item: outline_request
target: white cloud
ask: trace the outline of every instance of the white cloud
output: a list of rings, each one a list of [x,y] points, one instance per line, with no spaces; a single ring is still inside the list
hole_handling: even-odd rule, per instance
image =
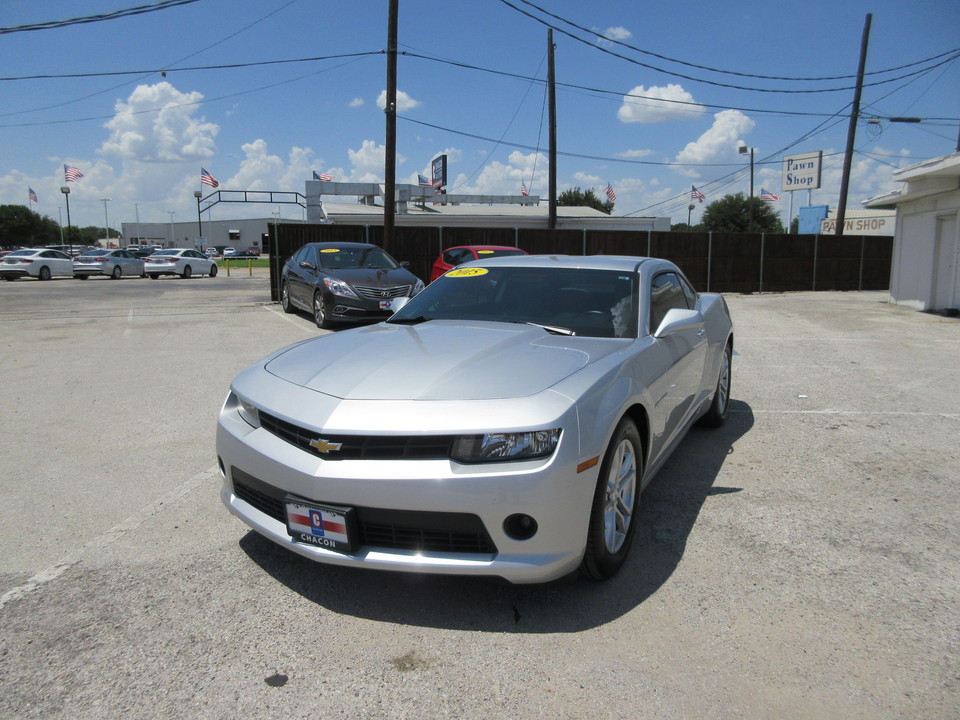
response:
[[[356,97],[349,103],[349,107],[353,108],[356,107],[360,107],[364,105],[365,101],[360,97]]]
[[[653,154],[654,151],[649,149],[642,150],[627,150],[623,152],[617,154],[619,157],[636,159],[646,157]]]
[[[545,155],[538,153],[525,154],[519,151],[514,151],[509,154],[506,163],[495,161],[488,162],[476,178],[469,179],[465,173],[460,173],[448,182],[448,193],[500,195],[498,194],[519,195],[521,183],[525,183],[532,195],[546,196],[547,175],[549,166]]]
[[[706,111],[703,106],[695,103],[693,96],[679,85],[669,84],[665,87],[652,86],[648,90],[641,85],[636,87],[624,96],[623,103],[618,111],[618,117],[622,123],[653,123],[676,119],[687,119],[701,114]]]
[[[396,108],[397,112],[403,112],[421,105],[419,101],[415,100],[406,93],[398,90],[396,94]],[[386,106],[386,90],[382,90],[376,101],[377,106],[383,111]]]
[[[115,105],[116,115],[104,125],[111,133],[99,150],[101,154],[142,162],[163,162],[174,163],[190,160],[205,160],[212,157],[216,150],[214,140],[220,127],[195,116],[203,96],[200,92],[182,93],[165,81],[152,85],[139,85],[125,102],[119,100]]]
[[[695,141],[688,143],[676,156],[676,162],[687,164],[699,164],[708,162],[720,156],[733,156],[737,151],[738,141],[741,136],[751,131],[755,127],[755,122],[738,110],[724,110],[714,115],[714,122],[710,129],[705,132]],[[678,168],[678,171],[690,177],[701,177],[698,171],[687,168]]]
[[[609,41],[623,41],[632,37],[632,32],[621,26],[609,27],[602,33],[603,37],[597,41],[602,45],[607,46],[611,46],[615,43]]]

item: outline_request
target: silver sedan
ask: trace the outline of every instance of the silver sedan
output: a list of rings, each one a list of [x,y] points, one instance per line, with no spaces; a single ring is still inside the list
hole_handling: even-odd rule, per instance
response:
[[[212,278],[218,274],[218,267],[216,262],[197,250],[180,248],[158,250],[145,259],[145,273],[152,279],[156,279],[161,275],[177,275],[185,279],[195,275],[206,274]]]
[[[519,583],[548,581],[577,570],[594,579],[611,578],[624,564],[634,535],[640,494],[696,421],[715,427],[725,421],[730,397],[733,327],[721,295],[696,292],[676,265],[650,258],[529,256],[480,260],[449,271],[381,324],[325,335],[275,352],[236,377],[218,418],[217,450],[224,481],[220,497],[229,510],[261,534],[292,551],[323,563],[400,571],[497,576]]]
[[[124,276],[145,277],[143,259],[137,257],[131,252],[120,249],[110,249],[106,250],[94,249],[82,253],[73,259],[73,273],[75,277],[85,280],[91,276],[100,274],[108,276],[113,279],[118,280]]]

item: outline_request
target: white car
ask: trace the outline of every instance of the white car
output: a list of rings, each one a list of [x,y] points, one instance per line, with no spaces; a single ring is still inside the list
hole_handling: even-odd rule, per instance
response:
[[[106,275],[115,280],[121,279],[124,275],[138,277],[144,277],[144,261],[129,251],[118,249],[110,249],[106,250],[96,249],[83,252],[73,259],[74,276],[84,280],[88,279],[92,275]]]
[[[381,324],[326,334],[273,353],[236,377],[219,416],[217,454],[224,481],[220,496],[227,508],[259,533],[288,550],[322,563],[397,571],[497,576],[519,583],[548,581],[579,569],[593,579],[609,578],[622,567],[635,534],[641,493],[696,421],[718,427],[728,414],[734,332],[725,301],[718,293],[697,293],[676,266],[664,260],[634,257],[518,256],[475,261],[448,271]]]
[[[35,277],[41,280],[48,280],[54,277],[73,277],[73,260],[66,254],[58,250],[42,248],[16,250],[0,259],[0,276],[9,281],[13,281],[23,277]]]
[[[161,275],[179,275],[183,278],[188,278],[198,274],[206,274],[213,278],[217,275],[218,269],[216,262],[195,249],[173,248],[160,250],[151,255],[144,260],[145,265],[144,270],[146,275],[155,280]]]

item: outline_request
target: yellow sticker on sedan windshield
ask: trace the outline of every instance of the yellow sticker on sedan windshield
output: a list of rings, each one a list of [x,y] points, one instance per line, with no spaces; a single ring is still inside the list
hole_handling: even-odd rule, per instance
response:
[[[482,275],[489,271],[485,268],[457,268],[446,273],[445,277],[474,277]]]
[[[325,248],[320,250],[321,253],[336,253],[340,251],[340,249],[336,248]]]
[[[477,250],[478,254],[492,254],[495,252],[492,250]]]

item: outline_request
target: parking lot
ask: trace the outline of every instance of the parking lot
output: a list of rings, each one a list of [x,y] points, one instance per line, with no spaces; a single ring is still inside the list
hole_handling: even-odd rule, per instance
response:
[[[736,327],[732,413],[721,431],[694,429],[646,491],[633,552],[620,576],[602,585],[571,577],[543,587],[360,571],[316,565],[261,540],[221,506],[214,443],[216,415],[233,375],[271,350],[319,334],[308,315],[286,315],[270,301],[267,270],[216,277],[0,283],[0,405],[4,410],[0,436],[0,658],[0,718],[283,718],[313,715],[359,718],[878,718],[946,719],[960,717],[960,483],[960,321],[889,305],[884,292],[727,296]]]

